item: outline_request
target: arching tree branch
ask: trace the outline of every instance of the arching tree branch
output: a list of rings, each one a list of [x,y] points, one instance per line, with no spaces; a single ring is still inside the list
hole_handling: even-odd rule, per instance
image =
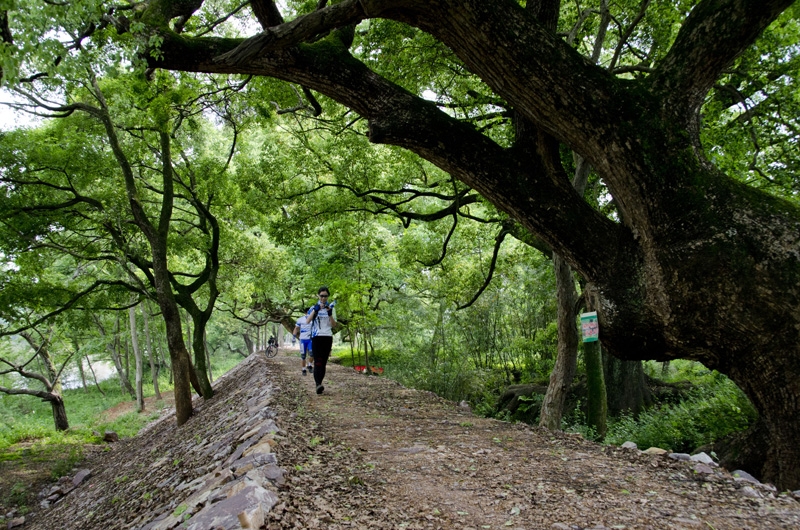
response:
[[[457,307],[457,310],[466,309],[475,303],[491,282],[495,268],[500,248],[505,237],[509,232],[503,227],[496,238],[492,258],[490,263],[490,267],[483,284],[475,294],[471,300],[465,304]]]

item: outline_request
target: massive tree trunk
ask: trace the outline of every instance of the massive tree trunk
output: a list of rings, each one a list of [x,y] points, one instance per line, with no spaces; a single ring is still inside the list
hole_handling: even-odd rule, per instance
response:
[[[704,0],[694,7],[669,51],[639,80],[619,79],[591,64],[514,2],[471,0],[345,0],[304,17],[303,24],[289,23],[249,40],[184,37],[171,32],[163,21],[147,20],[164,40],[159,53],[148,56],[153,66],[179,70],[264,75],[292,81],[321,92],[353,109],[368,120],[371,141],[406,147],[462,180],[542,239],[595,286],[603,346],[623,360],[691,358],[730,376],[749,396],[764,419],[776,463],[775,476],[763,477],[783,487],[800,487],[800,330],[800,208],[752,188],[722,174],[705,159],[698,137],[700,104],[721,73],[793,0]],[[606,183],[620,211],[619,224],[594,211],[545,160],[524,158],[379,76],[349,54],[344,40],[335,32],[320,40],[325,31],[373,17],[391,18],[425,30],[450,47],[466,66],[519,113],[587,159]]]
[[[608,415],[617,416],[624,413],[628,413],[636,416],[652,403],[653,399],[646,382],[642,365],[642,361],[624,361],[603,352],[603,368],[607,392]]]

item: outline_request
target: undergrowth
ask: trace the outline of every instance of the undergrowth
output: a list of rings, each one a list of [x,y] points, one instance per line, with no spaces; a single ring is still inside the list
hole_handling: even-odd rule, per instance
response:
[[[722,438],[732,433],[745,430],[756,418],[756,411],[741,390],[732,381],[717,373],[711,379],[693,390],[687,398],[676,404],[669,404],[653,408],[642,413],[636,418],[629,415],[610,421],[605,443],[619,445],[627,441],[634,441],[640,448],[658,447],[676,452],[691,452],[696,448]]]

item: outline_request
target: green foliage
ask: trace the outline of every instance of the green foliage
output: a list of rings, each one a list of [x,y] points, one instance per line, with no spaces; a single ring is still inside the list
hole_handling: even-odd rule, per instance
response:
[[[117,432],[121,438],[134,436],[144,425],[157,417],[165,404],[157,402],[140,414],[134,411],[108,419],[106,411],[131,400],[130,396],[122,390],[116,376],[99,383],[106,395],[102,395],[90,381],[88,389],[78,388],[63,390],[64,402],[71,428],[64,432],[54,431],[51,406],[33,396],[0,394],[0,452],[18,443],[34,441],[46,445],[52,444],[71,445],[96,443],[100,441],[94,433],[109,430]],[[219,377],[237,364],[242,358],[237,355],[228,353],[224,355],[211,355],[211,364],[215,377]],[[162,393],[171,391],[168,369],[162,369],[159,375],[159,387]],[[154,395],[152,379],[147,368],[144,375],[143,387],[145,398]]]
[[[482,377],[487,373],[474,369],[466,358],[452,351],[433,356],[429,356],[425,359],[412,354],[398,356],[398,362],[389,365],[389,370],[393,378],[410,387],[433,392],[443,397],[454,401],[469,400],[482,393],[483,383]]]
[[[84,457],[83,452],[83,447],[80,445],[70,445],[59,449],[56,453],[62,456],[56,459],[50,474],[54,480],[69,474],[78,463],[82,461]],[[56,449],[56,447],[51,446],[50,449]]]
[[[18,483],[13,484],[10,490],[7,494],[3,500],[5,505],[24,505],[27,500],[27,488],[25,484],[20,482],[16,482]]]
[[[719,379],[720,374],[714,371],[710,370],[700,363],[693,361],[679,359],[673,360],[666,364],[653,361],[647,361],[643,363],[644,372],[651,377],[667,382],[674,382],[687,381],[695,385],[713,383]]]
[[[534,424],[538,422],[539,415],[544,398],[544,396],[534,392],[531,396],[518,396],[519,404],[517,409],[509,419],[513,421],[518,421],[530,424]]]
[[[744,430],[756,417],[756,412],[744,394],[730,380],[715,372],[711,380],[700,386],[685,400],[677,404],[658,407],[640,414],[637,419],[627,415],[610,423],[604,443],[619,445],[627,441],[632,441],[642,448],[654,446],[678,452],[690,452],[700,446],[722,438],[730,433]]]
[[[800,197],[800,158],[797,147],[800,136],[800,101],[796,87],[796,77],[800,67],[797,43],[800,39],[800,20],[796,6],[784,13],[768,27],[752,47],[739,57],[709,95],[703,109],[702,140],[710,159],[723,171],[752,185],[783,197],[796,200]]]

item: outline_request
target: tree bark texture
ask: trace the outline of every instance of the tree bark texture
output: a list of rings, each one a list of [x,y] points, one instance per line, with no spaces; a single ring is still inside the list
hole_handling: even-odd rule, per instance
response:
[[[152,66],[178,70],[263,75],[294,82],[323,93],[366,118],[371,141],[406,147],[464,182],[545,242],[596,288],[602,345],[622,360],[691,358],[730,376],[748,395],[764,419],[776,461],[775,476],[762,477],[784,487],[800,487],[800,317],[800,207],[762,192],[722,174],[704,156],[698,137],[700,104],[725,69],[793,0],[702,0],[691,10],[669,51],[639,80],[617,78],[583,58],[531,14],[512,1],[454,0],[345,0],[243,40],[177,35],[163,23],[145,20],[163,40],[159,57],[149,56]],[[605,181],[621,213],[618,224],[593,210],[543,155],[535,159],[502,147],[467,124],[461,123],[428,102],[385,80],[354,58],[334,32],[321,39],[326,31],[376,17],[388,18],[420,28],[450,47],[460,60],[514,110],[585,158]]]
[[[598,439],[602,440],[605,436],[607,428],[607,403],[606,388],[603,371],[601,346],[599,342],[584,342],[584,360],[587,376],[587,423],[594,428]]]
[[[556,254],[553,254],[553,266],[555,271],[557,288],[557,326],[558,334],[556,362],[550,376],[550,381],[542,405],[539,425],[552,430],[560,430],[567,394],[575,374],[577,365],[578,336],[577,332],[575,308],[577,301],[577,295],[574,278],[569,265]]]
[[[129,318],[131,337],[131,342],[135,360],[135,383],[137,407],[137,412],[143,412],[145,409],[145,405],[143,393],[143,360],[141,350],[139,346],[135,312],[135,307],[129,307]]]
[[[652,396],[646,382],[642,365],[642,361],[624,361],[603,352],[603,370],[606,384],[608,412],[610,416],[618,416],[624,413],[628,413],[636,416],[652,403]]]
[[[62,396],[57,394],[51,394],[51,398],[47,399],[51,405],[54,421],[56,431],[65,431],[69,429],[69,425],[65,405]]]
[[[160,365],[157,361],[156,353],[153,348],[153,344],[150,332],[148,310],[149,303],[145,303],[141,304],[146,343],[151,372],[152,379],[154,387],[154,393],[156,400],[162,400],[163,399],[159,389],[158,377],[160,370]]]

